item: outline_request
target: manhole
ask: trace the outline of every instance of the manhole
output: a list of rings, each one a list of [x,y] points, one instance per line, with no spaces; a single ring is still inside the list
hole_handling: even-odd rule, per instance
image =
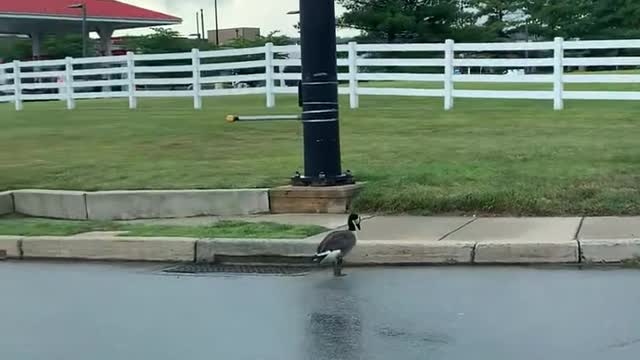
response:
[[[228,265],[206,264],[182,264],[165,269],[162,271],[168,273],[191,274],[203,274],[216,273],[239,274],[270,275],[284,275],[295,276],[306,275],[311,271],[311,267],[289,266],[263,265]]]

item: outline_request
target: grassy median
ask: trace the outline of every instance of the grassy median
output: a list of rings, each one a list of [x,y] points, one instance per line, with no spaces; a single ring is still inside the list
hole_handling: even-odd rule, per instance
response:
[[[455,110],[445,112],[440,98],[362,97],[360,110],[350,110],[343,102],[341,130],[344,168],[352,170],[358,179],[369,183],[355,204],[359,211],[368,212],[433,214],[596,215],[640,214],[640,146],[639,103],[618,101],[567,101],[565,111],[553,111],[551,101],[456,99]],[[26,102],[24,111],[16,113],[10,104],[0,104],[0,189],[39,188],[88,190],[121,189],[250,188],[285,184],[294,171],[302,169],[301,125],[293,121],[225,124],[224,114],[291,114],[299,111],[294,97],[279,96],[277,109],[265,110],[263,96],[205,98],[203,111],[193,111],[191,99],[141,99],[137,110],[128,110],[126,100],[78,101],[76,111],[66,111],[62,102]]]
[[[156,225],[130,224],[118,222],[75,221],[9,217],[0,217],[0,235],[29,236],[69,236],[88,232],[109,231],[122,231],[127,233],[121,236],[154,237],[181,237],[204,238],[251,238],[272,239],[285,238],[290,239],[303,238],[321,233],[328,230],[320,226],[296,225],[287,225],[265,222],[256,222],[223,221],[204,226],[178,226]]]

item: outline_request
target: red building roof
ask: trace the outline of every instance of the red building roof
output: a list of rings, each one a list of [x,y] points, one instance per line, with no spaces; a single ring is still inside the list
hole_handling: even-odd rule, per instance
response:
[[[70,5],[85,3],[86,5],[88,18],[115,20],[131,20],[154,21],[172,23],[180,23],[181,19],[173,16],[112,0],[0,0],[0,14],[12,14],[18,16],[34,16],[72,18],[81,18],[81,10],[69,8]]]

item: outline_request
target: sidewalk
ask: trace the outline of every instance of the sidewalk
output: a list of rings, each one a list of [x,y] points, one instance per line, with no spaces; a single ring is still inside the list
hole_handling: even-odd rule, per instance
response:
[[[363,216],[362,231],[358,233],[358,245],[347,259],[348,264],[359,265],[388,264],[535,264],[618,263],[638,260],[640,256],[640,217],[566,218],[487,218],[453,217],[375,216]],[[326,234],[295,240],[143,238],[123,238],[111,233],[93,233],[64,238],[48,237],[0,237],[0,250],[4,250],[8,257],[27,258],[54,258],[214,262],[217,258],[254,257],[305,258],[313,254],[317,245]],[[231,220],[319,225],[332,229],[343,228],[346,224],[346,215],[257,215],[246,217],[214,217],[129,221],[135,223],[183,225],[201,225],[223,220]]]

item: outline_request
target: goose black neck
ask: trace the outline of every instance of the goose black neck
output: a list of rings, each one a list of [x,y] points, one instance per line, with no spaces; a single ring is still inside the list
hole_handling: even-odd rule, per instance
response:
[[[356,228],[355,224],[353,220],[349,220],[348,225],[348,230],[354,232],[356,231]]]

